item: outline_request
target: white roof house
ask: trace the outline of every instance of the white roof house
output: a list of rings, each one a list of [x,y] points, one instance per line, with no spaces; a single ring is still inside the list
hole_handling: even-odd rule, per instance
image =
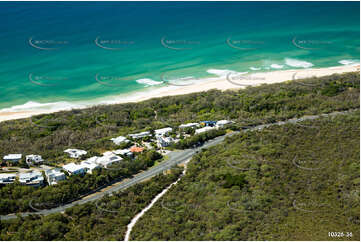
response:
[[[21,160],[22,156],[22,154],[7,154],[9,155],[5,155],[3,158],[4,161],[15,162],[19,162]]]
[[[86,170],[84,166],[73,163],[69,163],[69,164],[64,165],[62,168],[68,172],[69,174],[74,175],[79,174],[83,174],[87,171]]]
[[[129,134],[128,136],[134,139],[142,138],[144,137],[151,136],[150,132],[148,131],[144,131],[146,132],[142,132],[134,134]]]
[[[234,122],[227,120],[219,120],[221,121],[217,121],[216,126],[220,127],[224,127],[223,126]]]
[[[45,171],[45,176],[46,174],[47,180],[49,185],[53,185],[57,184],[58,181],[65,180],[66,178],[65,173],[64,173],[58,168],[53,168],[55,169],[50,169]]]
[[[126,156],[131,156],[134,154],[128,149],[122,149],[120,150],[121,149],[112,151],[114,154]]]
[[[99,157],[93,156],[95,157],[92,157],[86,160],[81,162],[81,164],[85,169],[87,172],[88,173],[92,174],[92,173],[94,169],[97,169],[102,168],[96,163],[98,162],[96,162]]]
[[[197,134],[201,133],[215,129],[215,127],[205,126],[207,127],[205,127],[198,129],[195,130],[195,134]]]
[[[68,153],[71,158],[78,158],[83,155],[87,154],[87,152],[83,150],[77,149],[68,149],[63,151],[66,153]]]
[[[173,142],[174,144],[174,140],[170,137],[165,137],[159,136],[161,137],[157,137],[157,146],[161,148],[162,147],[166,147],[172,144]]]
[[[178,127],[181,128],[188,128],[193,127],[197,127],[200,125],[197,123],[188,123],[186,124],[182,124]]]
[[[26,155],[26,163],[29,165],[34,164],[38,164],[44,161],[40,155],[35,155],[31,154],[33,155]]]
[[[44,178],[41,172],[37,171],[31,171],[33,172],[25,173],[20,173],[19,176],[19,182],[22,184],[34,186],[39,186],[43,184],[44,180]]]
[[[127,140],[126,137],[122,136],[120,136],[118,137],[109,139],[114,142],[117,146],[118,145],[125,142],[129,142],[128,138]]]
[[[0,184],[9,184],[14,182],[16,178],[17,174],[15,173],[0,173]]]
[[[113,154],[108,154],[98,158],[96,161],[96,163],[106,168],[107,168],[113,164],[120,162],[120,161],[124,159],[112,153]]]
[[[168,128],[165,128],[154,130],[156,136],[163,136],[167,134],[173,130],[171,127],[166,127]]]

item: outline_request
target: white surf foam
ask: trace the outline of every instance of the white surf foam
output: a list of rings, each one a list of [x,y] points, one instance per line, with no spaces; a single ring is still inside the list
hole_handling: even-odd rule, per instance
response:
[[[313,66],[313,64],[309,62],[295,59],[289,58],[285,58],[285,64],[292,67],[309,68]]]
[[[164,82],[159,81],[155,81],[151,79],[147,78],[142,78],[144,79],[140,79],[136,80],[137,83],[147,85],[145,86],[150,86],[159,85],[163,83]]]
[[[245,74],[249,72],[237,72],[232,70],[222,69],[208,69],[207,72],[208,73],[216,75],[220,77],[224,77],[228,75],[229,74]]]
[[[344,65],[356,65],[360,64],[360,61],[358,60],[344,59],[346,60],[341,60],[337,62],[341,64]]]
[[[283,65],[275,64],[271,64],[270,67],[274,69],[281,69],[285,66]]]
[[[254,71],[261,70],[261,68],[254,67],[250,67],[250,69]]]
[[[24,104],[20,105],[16,105],[8,108],[1,109],[0,112],[25,112],[30,110],[33,111],[51,111],[49,112],[55,111],[66,110],[70,110],[74,108],[84,108],[87,106],[73,103],[65,102],[66,101],[61,102],[45,103],[40,103],[32,101],[29,101]]]

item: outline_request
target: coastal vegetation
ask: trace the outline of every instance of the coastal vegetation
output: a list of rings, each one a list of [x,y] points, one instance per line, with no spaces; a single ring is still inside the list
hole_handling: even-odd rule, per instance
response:
[[[259,131],[244,132],[227,138],[224,143],[204,150],[195,156],[188,165],[187,174],[173,187],[138,222],[133,229],[130,239],[139,241],[152,240],[166,241],[171,240],[212,240],[255,240],[259,241],[270,240],[286,241],[293,240],[330,240],[337,239],[329,236],[330,231],[345,231],[342,240],[350,240],[359,241],[360,237],[360,179],[359,110],[348,114],[322,118],[297,124],[288,124],[269,127]]]
[[[1,221],[0,226],[0,240],[98,240],[123,240],[126,230],[127,225],[135,215],[148,205],[154,196],[155,196],[177,179],[181,173],[181,169],[174,169],[166,175],[159,175],[145,182],[133,186],[123,191],[115,193],[111,196],[106,196],[95,202],[90,202],[83,205],[78,205],[68,209],[63,213],[59,213],[46,216],[32,215],[7,221]]]
[[[37,116],[31,118],[2,122],[0,126],[0,156],[10,153],[41,154],[49,164],[56,165],[62,164],[70,160],[63,151],[67,148],[74,147],[88,150],[88,156],[98,155],[106,150],[124,148],[124,144],[117,146],[109,139],[119,135],[124,135],[140,131],[148,131],[169,126],[177,129],[179,124],[190,122],[198,122],[204,120],[218,120],[227,119],[235,122],[230,128],[234,130],[240,130],[245,127],[307,115],[354,109],[359,108],[359,73],[349,73],[318,78],[312,78],[282,83],[222,92],[217,90],[178,96],[151,99],[145,102],[92,107],[88,109],[67,111]],[[104,186],[128,177],[151,166],[161,158],[153,151],[149,151],[134,160],[125,159],[118,169],[102,170],[91,175],[87,174],[83,177],[74,176],[56,186],[41,188],[33,188],[17,184],[7,185],[0,188],[0,214],[4,214],[30,210],[29,202],[34,200],[40,204],[52,206],[69,202]],[[173,148],[183,149],[192,147],[200,144],[211,138],[224,134],[225,130],[220,129],[207,132],[181,139]],[[224,178],[232,184],[232,177],[225,175]]]
[[[292,240],[332,240],[328,235],[328,231],[348,231],[353,237],[342,237],[343,240],[359,240],[359,184],[360,154],[359,140],[360,112],[356,111],[295,124],[276,125],[262,130],[242,132],[226,138],[222,144],[206,149],[194,156],[189,163],[186,175],[161,198],[154,205],[136,224],[131,234],[131,240]],[[147,205],[153,197],[178,177],[181,171],[175,168],[172,176],[161,175],[149,181],[130,188],[114,196],[104,198],[98,202],[81,205],[66,210],[64,214],[55,214],[43,217],[32,216],[5,221],[1,221],[1,240],[124,240],[126,226],[134,215]]]

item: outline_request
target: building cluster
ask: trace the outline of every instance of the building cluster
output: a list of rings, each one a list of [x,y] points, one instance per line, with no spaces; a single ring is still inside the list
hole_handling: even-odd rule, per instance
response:
[[[142,152],[145,148],[134,145],[128,149],[122,149],[104,152],[101,156],[94,156],[82,161],[78,164],[73,162],[63,165],[62,169],[58,168],[54,168],[45,170],[45,178],[40,171],[31,170],[30,172],[10,173],[0,173],[0,184],[9,184],[18,179],[21,184],[38,187],[44,184],[44,179],[46,179],[49,185],[57,184],[58,182],[66,179],[65,171],[70,175],[75,175],[80,174],[91,173],[96,169],[105,168],[109,168],[113,165],[121,162],[125,157],[134,158],[135,154]],[[203,121],[199,123],[193,123],[181,124],[179,127],[180,130],[188,128],[193,128],[197,134],[220,128],[234,122],[226,120],[221,120],[219,121]],[[178,140],[170,137],[170,133],[174,130],[170,127],[160,129],[154,130],[154,140],[156,143],[158,148],[161,148],[169,146]],[[32,155],[26,155],[25,162],[29,165],[39,165],[45,160],[39,155],[30,154]],[[78,159],[87,154],[87,151],[78,149],[67,149],[63,151],[66,153],[72,158]],[[20,162],[22,158],[22,154],[8,154],[3,157],[4,161],[10,164],[16,164]],[[148,137],[153,137],[153,133],[147,131],[128,135],[132,140]],[[117,145],[130,142],[130,140],[123,136],[110,139]]]

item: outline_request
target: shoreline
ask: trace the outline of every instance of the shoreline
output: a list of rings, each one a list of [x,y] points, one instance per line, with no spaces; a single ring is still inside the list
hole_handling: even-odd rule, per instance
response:
[[[231,71],[229,75],[222,75],[215,77],[202,79],[188,85],[170,85],[163,87],[155,87],[140,91],[118,96],[109,96],[93,100],[89,104],[89,101],[76,102],[72,103],[68,102],[61,102],[40,104],[33,102],[37,107],[34,106],[32,111],[31,103],[28,105],[19,105],[0,110],[0,122],[11,120],[26,118],[41,114],[46,114],[75,109],[83,109],[98,105],[105,105],[118,104],[132,102],[139,102],[155,98],[180,95],[217,89],[222,91],[236,89],[244,88],[248,86],[255,86],[263,84],[270,84],[283,82],[295,79],[299,79],[311,77],[318,77],[343,73],[360,71],[360,65],[348,65],[320,68],[293,69],[289,70],[278,70],[267,72],[249,73],[251,74],[239,73]],[[11,111],[13,107],[18,107],[18,111]]]

